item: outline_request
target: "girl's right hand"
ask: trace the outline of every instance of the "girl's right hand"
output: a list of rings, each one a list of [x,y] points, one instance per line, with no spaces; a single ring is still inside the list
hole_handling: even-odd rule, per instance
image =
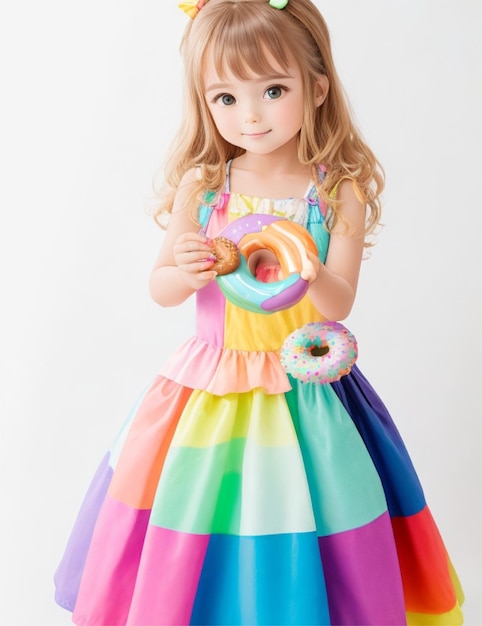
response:
[[[178,237],[174,243],[173,248],[173,255],[176,266],[184,273],[186,282],[194,289],[197,290],[201,288],[216,277],[217,272],[210,270],[215,261],[205,236],[195,232],[185,232]]]
[[[217,273],[212,269],[214,262],[207,238],[199,232],[200,225],[193,221],[191,214],[186,207],[192,195],[192,185],[196,180],[195,169],[188,171],[181,181],[159,254],[150,277],[149,286],[152,298],[161,306],[176,306],[182,303],[195,292],[207,285],[216,277]]]

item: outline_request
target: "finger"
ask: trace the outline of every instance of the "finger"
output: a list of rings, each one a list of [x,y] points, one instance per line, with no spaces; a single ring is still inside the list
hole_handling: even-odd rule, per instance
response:
[[[182,244],[188,242],[206,243],[209,240],[203,235],[198,233],[192,232],[185,232],[180,235],[176,241],[176,244]]]
[[[198,277],[202,280],[209,282],[214,279],[217,275],[217,272],[213,271],[204,271],[199,274]]]
[[[178,244],[174,246],[173,251],[175,256],[187,255],[191,255],[191,260],[206,258],[211,255],[211,249],[206,245],[200,242],[186,242],[182,244]]]
[[[199,251],[195,252],[192,252],[174,255],[177,266],[186,265],[208,264],[207,266],[211,266],[215,262],[215,258],[206,251]]]
[[[212,259],[204,259],[204,260],[196,262],[181,263],[177,266],[182,270],[192,274],[198,274],[204,272],[213,266],[214,260]]]

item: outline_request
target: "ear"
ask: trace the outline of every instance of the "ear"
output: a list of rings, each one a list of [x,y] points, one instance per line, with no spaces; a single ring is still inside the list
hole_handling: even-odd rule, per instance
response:
[[[315,98],[315,106],[318,107],[324,102],[327,96],[329,89],[329,83],[327,75],[319,75],[316,81],[314,90]]]

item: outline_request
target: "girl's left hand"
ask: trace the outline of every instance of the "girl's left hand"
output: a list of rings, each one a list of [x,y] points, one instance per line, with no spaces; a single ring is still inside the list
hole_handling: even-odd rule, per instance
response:
[[[311,252],[307,250],[307,255],[309,260],[309,264],[302,268],[302,270],[300,273],[301,278],[305,280],[310,283],[316,280],[320,271],[321,266],[321,262],[318,256]]]

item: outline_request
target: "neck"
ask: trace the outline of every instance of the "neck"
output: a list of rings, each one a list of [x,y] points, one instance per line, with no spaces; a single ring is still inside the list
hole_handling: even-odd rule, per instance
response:
[[[299,162],[296,150],[280,150],[266,155],[246,153],[234,159],[231,168],[230,186],[231,191],[254,196],[273,198],[303,197],[311,178],[311,166],[304,165]]]
[[[256,172],[261,175],[273,175],[291,173],[304,172],[309,171],[309,166],[302,165],[299,161],[297,149],[297,142],[294,141],[288,145],[286,145],[274,152],[267,154],[259,154],[247,152],[233,160],[233,167],[242,170],[247,170]]]

